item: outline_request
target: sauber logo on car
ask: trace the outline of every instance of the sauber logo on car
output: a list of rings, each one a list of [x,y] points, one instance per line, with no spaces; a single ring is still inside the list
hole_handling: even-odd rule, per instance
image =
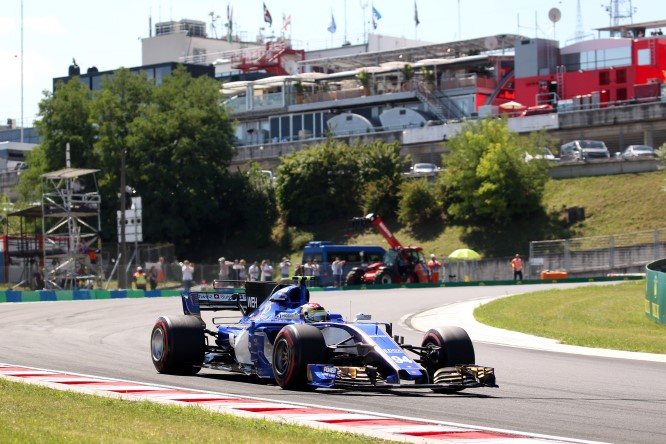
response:
[[[191,293],[190,295],[192,298],[193,302],[234,302],[238,300],[242,301],[246,300],[246,296],[242,295],[219,293]],[[255,302],[256,305],[256,299]]]

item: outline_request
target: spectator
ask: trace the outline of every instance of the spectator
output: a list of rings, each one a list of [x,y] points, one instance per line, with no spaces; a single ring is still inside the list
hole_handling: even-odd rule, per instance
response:
[[[133,279],[135,286],[136,290],[144,290],[144,292],[147,288],[147,281],[146,274],[141,266],[136,267],[136,271],[133,275]]]
[[[334,279],[334,284],[337,288],[342,285],[342,279],[345,261],[341,261],[339,257],[335,257],[335,259],[331,266],[332,272]]]
[[[312,267],[313,285],[315,286],[319,286],[320,268],[320,266],[317,259],[314,259],[312,263]]]
[[[148,276],[148,278],[151,290],[155,290],[157,288],[158,282],[158,275],[159,275],[157,267],[153,265],[150,270]]]
[[[242,258],[239,262],[239,266],[238,270],[239,278],[240,281],[245,281],[247,278],[247,274],[246,261]]]
[[[235,259],[232,266],[232,279],[235,280],[239,280],[240,266],[239,260],[237,259]]]
[[[304,276],[304,269],[302,265],[303,264],[295,264],[294,267],[294,276]]]
[[[512,270],[513,268],[514,280],[516,281],[520,280],[521,282],[523,279],[523,275],[522,270],[523,266],[523,262],[519,255],[520,254],[516,254],[514,258],[512,259],[511,264]]]
[[[193,277],[194,269],[194,264],[189,261],[190,260],[186,260],[178,264],[181,266],[182,274],[182,281],[185,292],[189,292],[192,286]]]
[[[312,261],[309,257],[303,265],[304,276],[313,276]]]
[[[257,261],[254,261],[252,265],[248,269],[250,281],[259,281],[260,273],[260,269],[259,265]]]
[[[218,259],[219,267],[219,271],[218,276],[219,280],[229,280],[229,276],[230,266],[234,265],[233,264],[232,262],[226,260],[225,257],[221,257]]]
[[[269,260],[264,260],[263,263],[261,271],[262,271],[262,281],[272,281],[273,279],[273,268]]]
[[[280,270],[281,278],[289,278],[289,272],[291,265],[291,263],[287,257],[283,257],[282,260],[279,265]]]

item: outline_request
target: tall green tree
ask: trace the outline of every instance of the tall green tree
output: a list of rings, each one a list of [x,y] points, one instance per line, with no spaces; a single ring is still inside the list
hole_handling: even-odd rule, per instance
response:
[[[205,77],[193,78],[181,67],[164,79],[163,84],[154,88],[150,96],[150,101],[128,127],[128,179],[143,199],[145,221],[151,224],[143,228],[148,239],[174,242],[178,247],[179,253],[193,255],[201,246],[225,237],[228,230],[233,230],[238,218],[234,218],[234,209],[243,204],[228,183],[229,176],[228,167],[233,155],[232,146],[233,128],[226,112],[221,106],[218,81]]]
[[[87,167],[92,168],[96,163],[92,148],[97,135],[96,127],[91,119],[91,94],[87,87],[79,81],[78,77],[74,77],[67,84],[61,83],[56,86],[55,92],[45,92],[43,100],[39,103],[39,118],[35,121],[35,126],[42,139],[40,145],[27,154],[26,159],[30,167],[23,172],[17,190],[21,200],[28,202],[40,202],[42,189],[39,176],[44,173],[59,170],[66,166],[66,147],[69,143],[71,166],[77,168]]]
[[[330,138],[320,144],[305,150],[296,152],[284,157],[278,169],[277,190],[277,200],[286,222],[291,225],[305,225],[325,222],[357,213],[361,209],[362,198],[360,191],[359,167],[356,158],[359,154],[345,143]]]
[[[465,123],[461,131],[447,143],[450,154],[443,157],[444,168],[440,174],[438,182],[440,197],[445,211],[453,223],[470,227],[505,227],[522,218],[529,217],[544,212],[541,203],[545,184],[549,178],[545,162],[525,162],[524,156],[532,141],[513,132],[509,132],[506,119],[498,120],[482,120]]]
[[[403,181],[402,172],[411,161],[409,155],[401,159],[400,152],[401,147],[399,142],[387,143],[380,141],[375,141],[371,144],[357,147],[358,154],[359,175],[361,180],[363,213],[376,213],[387,217],[394,214],[398,204],[398,193]]]
[[[193,259],[200,257],[199,253],[235,229],[240,222],[234,216],[242,205],[243,187],[229,180],[228,166],[232,157],[233,126],[221,105],[218,81],[205,77],[194,79],[182,68],[178,68],[157,87],[153,80],[124,69],[119,70],[102,82],[101,90],[92,94],[78,82],[73,80],[59,87],[54,94],[47,94],[40,105],[40,118],[36,124],[43,141],[29,158],[31,167],[21,180],[21,186],[29,190],[44,172],[63,167],[65,160],[64,147],[69,141],[73,167],[101,169],[97,176],[102,202],[102,239],[113,242],[117,240],[116,211],[120,209],[119,201],[121,169],[125,171],[127,182],[143,199],[143,230],[145,242],[174,242],[178,254],[186,254]]]
[[[246,232],[246,236],[252,240],[255,246],[260,247],[265,247],[270,243],[272,234],[278,220],[278,209],[276,200],[275,185],[274,180],[262,173],[259,164],[253,163],[244,177],[244,204],[241,208],[240,214],[244,222],[243,226]]]

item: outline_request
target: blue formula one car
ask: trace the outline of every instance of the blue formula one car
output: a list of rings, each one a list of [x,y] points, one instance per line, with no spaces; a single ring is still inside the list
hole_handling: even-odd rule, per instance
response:
[[[330,313],[318,304],[310,301],[305,277],[294,277],[296,284],[260,282],[246,282],[243,289],[226,287],[223,281],[215,281],[213,290],[181,294],[184,315],[159,317],[151,332],[151,353],[154,366],[161,373],[188,375],[196,374],[203,368],[255,375],[261,378],[272,378],[284,389],[342,388],[367,389],[422,388],[444,393],[479,387],[496,387],[494,368],[476,365],[473,344],[465,331],[458,327],[446,327],[428,330],[419,346],[405,344],[403,339],[392,335],[391,323],[371,322],[369,315],[358,314],[353,321],[345,321],[340,314]],[[241,318],[235,324],[219,323],[219,318],[213,318],[214,328],[208,328],[201,316],[202,310],[240,310]]]

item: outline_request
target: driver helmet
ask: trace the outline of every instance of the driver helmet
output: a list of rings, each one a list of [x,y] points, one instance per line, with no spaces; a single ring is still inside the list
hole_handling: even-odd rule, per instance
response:
[[[330,318],[327,311],[318,303],[309,303],[301,306],[301,313],[306,323],[319,322],[324,321],[328,321]]]

